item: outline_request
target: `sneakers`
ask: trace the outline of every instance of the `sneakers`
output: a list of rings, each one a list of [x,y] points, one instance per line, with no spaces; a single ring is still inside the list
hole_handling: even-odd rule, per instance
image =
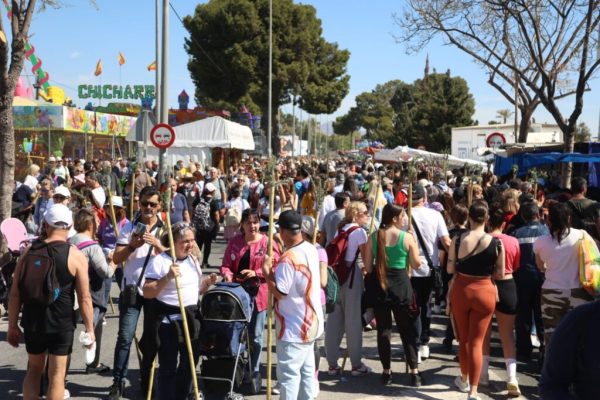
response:
[[[475,395],[470,395],[466,398],[469,400],[481,400],[481,398],[479,396]]]
[[[507,383],[507,387],[508,395],[511,397],[519,397],[521,394],[518,383],[516,377],[512,377]]]
[[[411,373],[410,376],[410,386],[415,387],[421,387],[422,385],[422,378],[420,373],[416,373],[416,374]]]
[[[280,395],[279,384],[278,382],[277,384],[271,387],[271,394],[274,395]]]
[[[108,399],[109,400],[120,400],[123,393],[124,385],[123,383],[117,382],[113,382],[112,386],[110,388]]]
[[[390,385],[392,382],[392,375],[391,370],[389,373],[383,372],[381,376],[381,381],[384,386]]]
[[[419,353],[422,359],[425,360],[429,358],[430,356],[430,349],[428,345],[421,345],[419,349]]]
[[[328,375],[331,376],[336,376],[340,374],[341,373],[341,369],[340,367],[336,365],[337,366],[330,366],[328,370]]]
[[[70,392],[69,390],[65,388],[64,391],[64,395],[63,399],[70,399],[71,395],[70,397]]]
[[[464,393],[465,393],[469,392],[470,388],[470,385],[468,380],[464,382],[463,383],[462,378],[460,375],[456,377],[454,381],[454,384],[458,390]]]
[[[352,370],[351,375],[354,376],[362,376],[367,374],[371,372],[372,370],[371,368],[363,364],[362,363],[360,367],[353,367]]]
[[[541,344],[537,335],[531,335],[531,342],[533,347],[535,348],[539,348],[541,345]]]

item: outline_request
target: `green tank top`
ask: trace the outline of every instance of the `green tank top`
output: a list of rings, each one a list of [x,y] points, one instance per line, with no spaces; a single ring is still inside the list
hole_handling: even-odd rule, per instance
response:
[[[398,242],[395,246],[386,246],[385,249],[387,257],[387,267],[390,269],[406,269],[408,261],[408,252],[404,247],[404,238],[406,233],[404,231],[400,231]],[[372,233],[373,253],[375,257],[377,254],[377,232]]]

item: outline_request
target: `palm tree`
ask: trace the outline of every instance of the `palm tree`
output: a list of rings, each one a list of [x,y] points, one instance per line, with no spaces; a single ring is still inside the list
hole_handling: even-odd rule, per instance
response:
[[[496,116],[498,118],[499,118],[503,120],[503,124],[506,124],[508,119],[509,118],[515,113],[509,109],[501,109],[497,111]]]

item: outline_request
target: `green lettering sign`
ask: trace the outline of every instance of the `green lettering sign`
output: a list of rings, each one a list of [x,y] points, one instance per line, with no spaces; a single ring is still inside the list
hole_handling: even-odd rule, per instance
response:
[[[137,100],[142,99],[146,97],[155,98],[155,85],[113,85],[109,84],[101,85],[90,85],[82,84],[78,86],[78,97],[82,99],[114,99]]]

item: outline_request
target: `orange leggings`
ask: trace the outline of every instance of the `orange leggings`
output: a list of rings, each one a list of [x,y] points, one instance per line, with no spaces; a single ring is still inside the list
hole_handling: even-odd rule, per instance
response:
[[[459,339],[459,358],[462,375],[469,375],[470,385],[478,385],[480,377],[482,364],[482,348],[487,329],[491,321],[496,306],[496,291],[491,279],[477,279],[458,274],[451,289],[450,296],[451,309]]]

